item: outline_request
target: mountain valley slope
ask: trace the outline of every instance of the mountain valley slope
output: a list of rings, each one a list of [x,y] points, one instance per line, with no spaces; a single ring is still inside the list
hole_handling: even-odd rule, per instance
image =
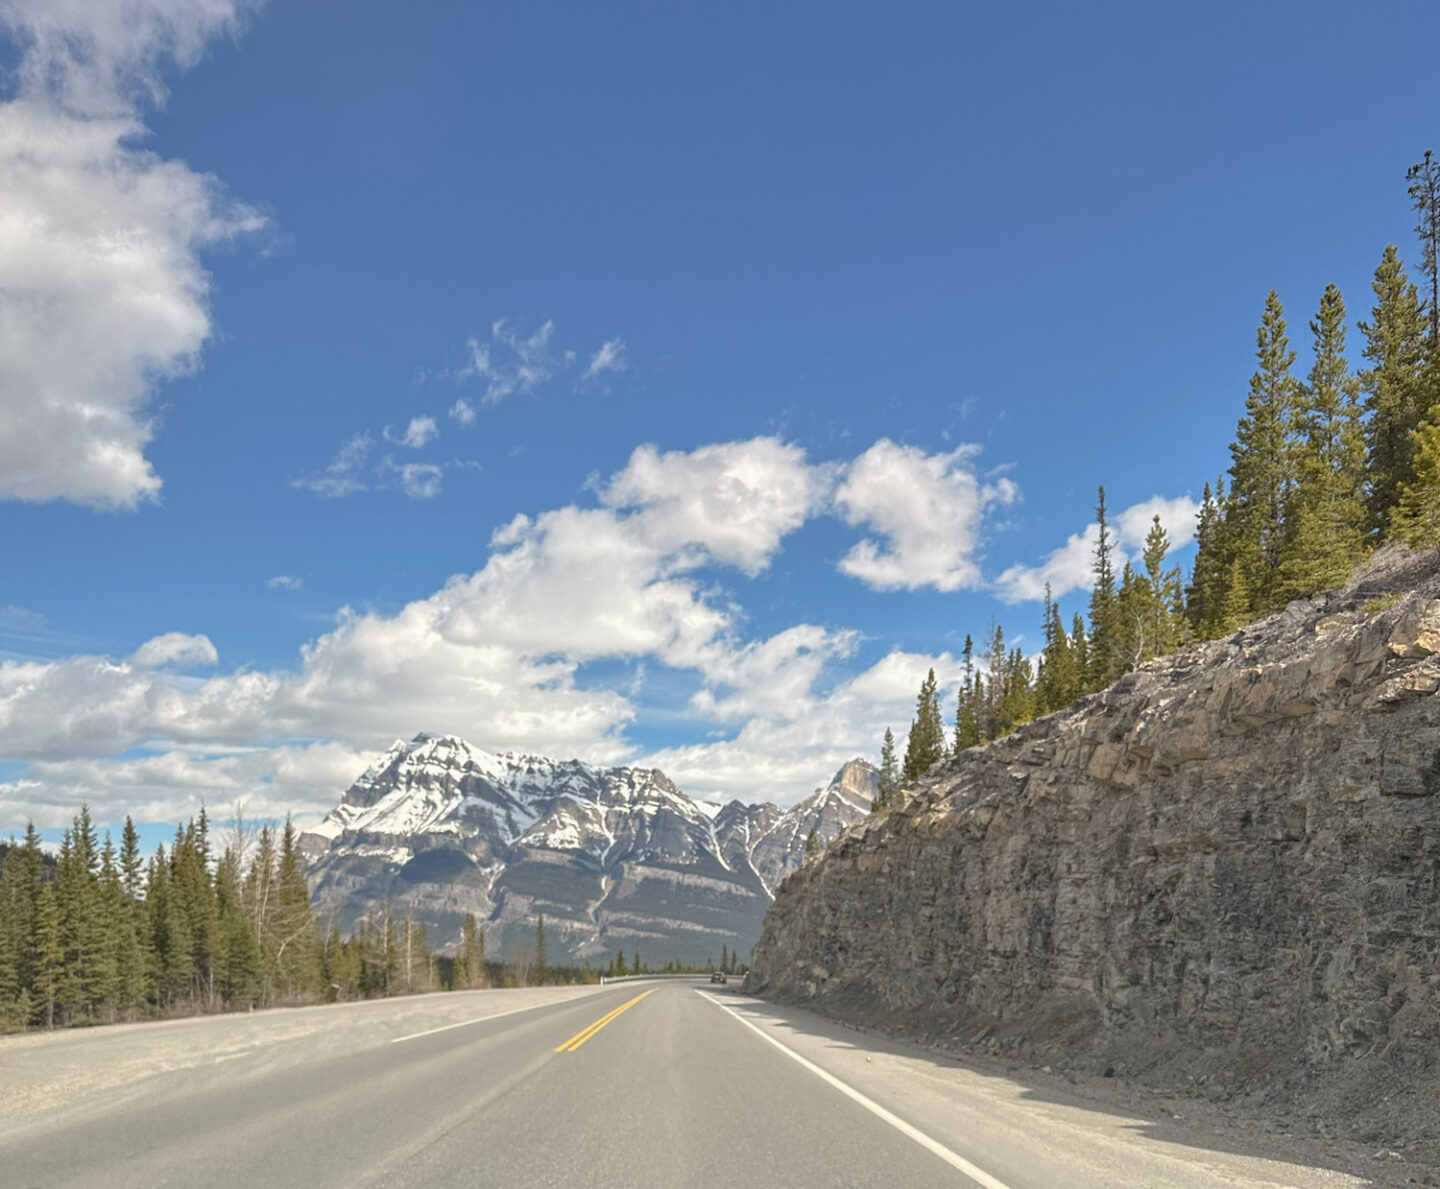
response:
[[[875,770],[862,760],[849,761],[829,784],[788,810],[733,801],[711,816],[656,769],[596,766],[532,755],[488,752],[455,737],[422,734],[393,748],[353,784],[321,825],[304,835],[314,907],[348,934],[363,919],[389,910],[427,925],[433,945],[453,947],[465,914],[473,913],[486,933],[488,954],[520,959],[534,954],[537,922],[543,914],[549,962],[604,961],[619,950],[653,964],[718,960],[723,948],[746,955],[757,938],[775,886],[804,860],[804,841],[813,828],[821,845],[868,811],[875,784]]]

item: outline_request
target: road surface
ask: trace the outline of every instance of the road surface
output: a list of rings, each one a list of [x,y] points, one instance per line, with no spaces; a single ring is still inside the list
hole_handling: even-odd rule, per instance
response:
[[[665,1186],[709,1184],[727,1187],[942,1186],[993,1189],[1112,1189],[1117,1186],[1329,1189],[1369,1183],[1347,1175],[1217,1150],[1172,1129],[1046,1096],[919,1049],[873,1040],[814,1017],[697,983],[655,981],[584,988],[479,992],[0,1039],[0,1183],[7,1189],[204,1187],[434,1189],[462,1186]]]

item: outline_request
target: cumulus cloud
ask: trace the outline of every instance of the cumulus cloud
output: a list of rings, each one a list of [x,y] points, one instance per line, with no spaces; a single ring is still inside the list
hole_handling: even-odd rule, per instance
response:
[[[0,754],[39,759],[110,756],[157,738],[195,745],[236,746],[267,739],[337,738],[362,749],[383,746],[394,734],[423,729],[451,731],[494,745],[616,759],[629,752],[621,734],[635,709],[620,691],[581,688],[574,679],[579,665],[602,658],[654,658],[668,666],[709,671],[732,692],[745,668],[745,645],[735,640],[735,612],[688,572],[706,559],[753,567],[801,520],[787,467],[803,467],[803,457],[768,438],[717,453],[708,447],[687,456],[658,456],[660,481],[645,483],[651,455],[642,449],[609,486],[615,506],[563,508],[515,519],[495,532],[487,564],[389,616],[344,612],[335,628],[305,648],[294,671],[228,673],[192,683],[177,682],[149,668],[163,650],[147,646],[127,660],[81,655],[50,663],[0,663]],[[737,539],[709,511],[723,506],[737,474],[750,476],[758,523]],[[677,472],[716,490],[692,492],[696,513],[665,484]],[[783,497],[754,486],[771,473]],[[688,537],[675,527],[677,516],[695,525]],[[807,647],[835,654],[837,646],[818,640]]]
[[[867,537],[853,547],[838,564],[841,571],[879,590],[932,588],[949,592],[981,585],[978,551],[983,516],[992,505],[1012,503],[1020,495],[1013,481],[1003,478],[987,483],[978,478],[972,465],[979,448],[966,445],[948,453],[928,455],[921,450],[881,439],[850,465],[835,494],[835,505],[847,523],[872,529],[879,538]]]
[[[267,587],[271,589],[298,590],[303,586],[303,580],[299,577],[287,575],[277,575],[268,580]]]
[[[831,468],[812,467],[799,447],[772,437],[706,446],[690,452],[661,453],[649,445],[637,448],[625,468],[602,490],[602,501],[610,507],[639,509],[636,527],[652,547],[667,552],[698,546],[716,561],[733,565],[752,575],[765,568],[784,536],[798,529],[823,502],[830,486]]]
[[[800,623],[758,638],[746,634],[744,616],[715,571],[759,574],[805,521],[830,507],[840,469],[809,462],[799,447],[769,437],[671,452],[640,446],[614,475],[595,484],[596,506],[571,505],[513,519],[493,532],[485,564],[391,614],[341,611],[333,628],[305,646],[291,668],[185,676],[176,667],[215,663],[209,640],[177,633],[148,642],[124,659],[96,655],[0,662],[0,755],[32,762],[23,780],[39,780],[37,797],[65,801],[64,792],[107,780],[152,807],[174,798],[164,817],[184,813],[199,773],[215,773],[215,797],[263,782],[264,762],[241,754],[304,751],[313,740],[329,741],[358,757],[422,729],[460,734],[483,746],[517,748],[608,763],[637,759],[627,734],[644,687],[620,681],[611,688],[582,679],[582,666],[605,661],[695,674],[700,689],[679,712],[702,729],[708,723],[735,735],[655,755],[688,792],[796,799],[857,750],[871,750],[887,725],[903,733],[926,667],[953,684],[955,659],[896,653],[837,684],[831,675],[853,658],[861,640],[846,629]],[[911,463],[943,491],[958,460],[912,453]],[[325,792],[331,802],[364,765],[358,763]],[[913,557],[915,543],[901,539],[896,550]],[[162,755],[117,759],[138,748]],[[0,792],[17,803],[25,796],[13,786]]]
[[[197,813],[203,804],[214,816],[243,801],[247,818],[281,818],[291,813],[302,827],[332,809],[339,795],[380,754],[330,742],[216,753],[179,748],[133,759],[73,759],[33,762],[19,779],[0,783],[0,821],[18,824],[31,820],[39,827],[68,826],[79,804],[88,803],[97,821],[115,821],[127,815],[138,821],[173,821]]]
[[[207,37],[234,24],[239,6],[219,0],[141,0],[111,5],[77,0],[3,0],[0,21],[22,47],[19,95],[0,107],[0,328],[0,498],[45,501],[63,499],[104,508],[131,508],[158,495],[162,482],[144,453],[157,428],[152,404],[157,385],[194,369],[211,331],[208,276],[200,260],[204,250],[260,229],[265,221],[255,211],[227,198],[215,179],[135,146],[146,131],[135,114],[135,102],[163,94],[157,68],[168,59],[187,66],[197,58]]]
[[[628,365],[625,354],[625,346],[621,338],[617,337],[605,341],[591,358],[583,374],[583,380],[593,380],[606,371],[625,371]]]
[[[167,666],[186,668],[213,665],[218,662],[218,654],[211,640],[206,635],[193,635],[177,632],[169,632],[153,638],[141,645],[129,658],[132,665],[146,669]]]
[[[1047,584],[1056,599],[1093,583],[1092,565],[1099,536],[1099,524],[1092,522],[1079,533],[1071,534],[1063,545],[1054,550],[1038,565],[1015,564],[1006,569],[995,582],[996,593],[1006,602],[1034,601],[1043,598]],[[1198,504],[1187,496],[1168,498],[1157,495],[1128,507],[1115,517],[1112,530],[1118,569],[1127,561],[1137,562],[1154,517],[1158,515],[1169,536],[1172,549],[1181,549],[1193,539]]]
[[[897,651],[887,654],[872,666],[824,691],[808,688],[769,708],[757,706],[733,738],[667,748],[647,754],[643,762],[662,768],[688,795],[709,799],[774,800],[783,805],[799,800],[856,754],[873,756],[887,727],[893,730],[902,747],[914,712],[916,694],[927,670],[934,668],[942,694],[947,721],[953,714],[953,691],[960,678],[961,663],[948,652],[935,656]]]

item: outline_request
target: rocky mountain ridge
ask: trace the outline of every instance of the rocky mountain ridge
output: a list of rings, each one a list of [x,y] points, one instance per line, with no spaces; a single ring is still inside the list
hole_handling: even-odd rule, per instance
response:
[[[875,770],[859,759],[846,764],[831,783],[789,810],[734,801],[710,816],[657,769],[597,766],[527,754],[489,752],[452,736],[421,735],[399,742],[353,784],[322,824],[304,835],[315,909],[348,932],[363,918],[384,909],[411,913],[429,926],[436,945],[451,946],[466,912],[473,912],[486,930],[489,953],[521,955],[533,947],[536,921],[544,915],[550,961],[601,959],[620,949],[660,962],[718,957],[723,946],[746,954],[756,939],[775,884],[804,859],[804,841],[812,827],[822,844],[870,808]]]
[[[1440,1163],[1433,1111],[1440,1089],[1440,625],[1440,567],[1436,557],[1388,553],[1351,587],[1302,602],[1230,636],[1148,664],[1102,692],[932,769],[888,812],[861,819],[779,889],[745,988],[812,1005],[843,1018],[1077,1070],[1112,1071],[1156,1086],[1236,1100],[1295,1129],[1342,1133]]]

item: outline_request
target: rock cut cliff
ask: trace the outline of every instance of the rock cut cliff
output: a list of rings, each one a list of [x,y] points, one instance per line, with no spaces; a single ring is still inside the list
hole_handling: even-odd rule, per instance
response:
[[[858,822],[778,889],[745,987],[859,1021],[1224,1097],[1243,1095],[1280,1113],[1331,1119],[1359,1140],[1433,1142],[1440,1093],[1440,566],[1434,556],[1390,555],[1349,588],[1299,603],[1234,635],[1149,664],[1096,695],[932,769],[893,810]]]

